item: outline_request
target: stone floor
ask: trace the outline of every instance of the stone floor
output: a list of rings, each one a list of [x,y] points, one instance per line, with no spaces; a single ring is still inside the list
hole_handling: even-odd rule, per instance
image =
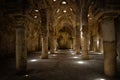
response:
[[[89,53],[90,57],[90,60],[84,60],[86,61],[81,60],[81,55],[75,55],[74,51],[68,50],[60,51],[60,50],[53,54],[49,55],[49,59],[40,59],[39,52],[32,55],[28,57],[28,65],[27,63],[28,69],[28,73],[24,75],[16,75],[15,66],[15,59],[2,59],[4,60],[0,62],[0,70],[1,68],[0,75],[0,80],[120,80],[120,62],[118,59],[118,75],[116,77],[112,78],[110,78],[104,75],[103,70],[103,55],[98,53],[92,52]]]

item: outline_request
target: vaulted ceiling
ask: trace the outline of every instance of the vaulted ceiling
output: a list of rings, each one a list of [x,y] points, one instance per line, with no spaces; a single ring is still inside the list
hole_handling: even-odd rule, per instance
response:
[[[6,15],[11,14],[18,14],[22,12],[25,12],[22,14],[28,17],[32,20],[36,20],[35,23],[39,23],[41,16],[40,18],[39,10],[43,8],[46,8],[47,10],[47,17],[51,16],[53,19],[52,18],[53,24],[54,27],[58,26],[58,29],[61,29],[65,23],[66,23],[74,27],[75,27],[76,22],[76,18],[79,17],[77,13],[79,12],[81,8],[85,8],[84,9],[88,8],[89,13],[88,18],[89,16],[89,22],[94,21],[91,19],[95,18],[93,19],[98,19],[104,14],[108,13],[112,13],[119,14],[120,12],[120,5],[119,7],[120,1],[118,0],[0,0],[0,11],[4,14]]]

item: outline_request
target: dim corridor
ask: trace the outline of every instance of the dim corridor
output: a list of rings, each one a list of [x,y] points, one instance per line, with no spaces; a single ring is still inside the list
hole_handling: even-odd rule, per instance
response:
[[[49,55],[49,59],[40,59],[40,52],[33,53],[32,55],[29,55],[28,59],[27,63],[28,61],[27,67],[28,65],[28,72],[24,75],[17,75],[15,71],[15,60],[11,59],[9,60],[5,60],[1,61],[0,66],[1,69],[0,74],[0,80],[119,80],[120,78],[120,63],[118,60],[118,75],[116,77],[112,78],[108,78],[108,77],[104,75],[103,68],[103,55],[99,53],[95,52],[89,52],[90,60],[81,60],[81,55],[76,55],[74,51],[70,50],[57,50],[55,54],[51,54]],[[3,67],[4,66],[6,67]]]

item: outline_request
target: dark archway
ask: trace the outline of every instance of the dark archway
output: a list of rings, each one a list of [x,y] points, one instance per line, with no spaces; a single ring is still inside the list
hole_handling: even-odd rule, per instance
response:
[[[64,23],[63,27],[60,29],[58,33],[59,33],[57,40],[58,45],[58,49],[72,49],[72,40],[73,42],[72,38],[73,34],[72,36],[73,31],[73,27],[69,24],[68,23]]]

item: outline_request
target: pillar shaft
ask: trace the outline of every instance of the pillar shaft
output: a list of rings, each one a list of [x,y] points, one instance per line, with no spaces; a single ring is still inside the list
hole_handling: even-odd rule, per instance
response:
[[[93,36],[91,36],[90,39],[90,49],[88,50],[93,51],[94,51],[93,46]]]
[[[89,59],[88,52],[88,41],[86,37],[84,36],[82,39],[82,52],[81,57],[84,61],[85,60]]]
[[[22,21],[17,21],[19,22],[16,26],[16,68],[18,73],[25,73],[27,68],[27,54],[26,41],[26,33],[24,25],[21,23],[20,22]],[[18,18],[17,18],[17,20],[22,20]]]
[[[104,71],[106,75],[111,76],[115,76],[116,72],[116,68],[117,70],[116,65],[117,65],[116,62],[116,55],[115,46],[115,42],[111,42],[107,41],[108,42],[104,42]]]
[[[50,41],[49,39],[50,43],[50,52],[51,54],[55,53],[56,48],[56,44],[55,33],[55,27],[53,26],[54,20],[53,11],[51,10],[49,10],[49,14],[47,14],[48,18],[49,32],[49,37]]]
[[[76,17],[76,29],[75,27],[76,31],[75,29],[75,34],[76,40],[75,38],[76,42],[76,54],[80,54],[80,12],[78,10]]]
[[[76,53],[79,54],[80,54],[80,26],[76,26]]]
[[[56,40],[54,36],[52,34],[50,44],[50,52],[51,54],[55,53],[56,49]]]
[[[103,41],[101,37],[99,40],[99,52],[102,53],[103,53]]]
[[[41,58],[43,59],[47,59],[48,57],[48,37],[42,37],[42,51]]]
[[[98,47],[97,40],[98,42],[97,36],[94,36],[93,41],[93,51],[97,52],[98,51]]]
[[[40,10],[41,22],[41,31],[42,41],[41,39],[42,43],[42,51],[41,58],[43,59],[47,59],[48,57],[48,33],[47,20],[47,13],[46,9],[42,9]]]
[[[72,47],[73,50],[76,50],[75,45],[76,44],[75,41],[76,41],[75,38],[73,38]]]
[[[116,74],[116,68],[117,70],[116,65],[117,67],[116,62],[116,55],[117,57],[116,53],[116,49],[115,40],[116,42],[115,37],[115,32],[114,19],[111,17],[108,17],[104,18],[101,24],[103,34],[103,38],[104,44],[103,42],[104,48],[104,71],[106,75],[111,76],[115,76]]]
[[[72,49],[75,50],[76,50],[76,27],[73,27],[73,31],[72,35],[73,33],[72,38]]]
[[[83,35],[81,36],[83,36],[82,39],[83,37],[82,42],[82,56],[81,54],[82,59],[87,60],[85,59],[89,59],[88,52],[88,19],[87,15],[88,15],[87,9],[82,8],[81,11],[81,16],[82,14],[81,19],[82,24],[81,22],[82,28]]]

